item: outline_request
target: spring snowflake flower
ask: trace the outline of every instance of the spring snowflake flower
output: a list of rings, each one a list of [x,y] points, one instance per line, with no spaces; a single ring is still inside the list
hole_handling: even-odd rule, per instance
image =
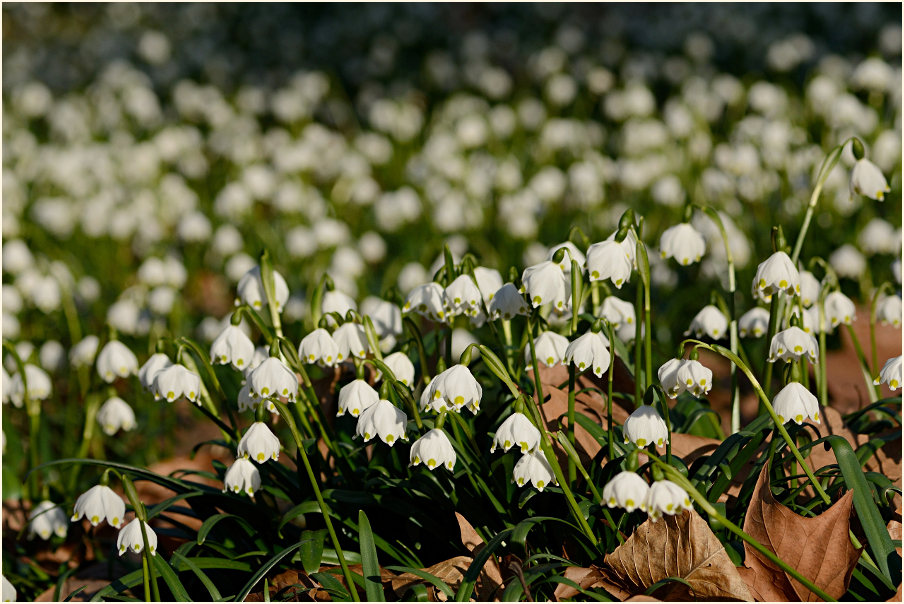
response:
[[[92,526],[96,526],[105,519],[113,528],[120,528],[125,514],[125,503],[112,489],[103,485],[96,485],[78,497],[75,503],[71,521],[79,521],[83,516],[88,519]]]
[[[157,375],[161,371],[173,365],[172,361],[164,353],[155,353],[142,365],[139,371],[138,376],[141,383],[144,388],[149,391],[153,391],[153,385]]]
[[[774,293],[783,292],[789,295],[800,294],[801,288],[800,274],[788,255],[782,251],[773,253],[768,259],[758,265],[753,283],[753,296],[768,302]]]
[[[356,427],[356,434],[362,437],[365,443],[377,436],[387,445],[392,446],[399,440],[408,440],[405,432],[407,421],[407,415],[387,400],[381,399],[362,412]]]
[[[156,400],[164,399],[171,403],[183,396],[190,401],[200,405],[199,399],[201,385],[200,376],[182,365],[174,364],[158,372],[155,378],[152,391]]]
[[[892,325],[894,327],[900,327],[902,320],[902,298],[896,294],[889,296],[884,296],[878,303],[876,309],[876,315],[877,319],[880,323]]]
[[[538,362],[543,364],[548,367],[552,367],[563,361],[570,342],[566,337],[554,332],[548,331],[544,331],[534,341],[534,347]],[[531,364],[530,348],[526,346],[525,355],[525,361],[527,365]]]
[[[571,275],[571,260],[573,259],[577,261],[579,269],[583,270],[586,260],[584,255],[571,241],[567,241],[550,247],[547,257],[547,261],[552,261],[557,251],[563,248],[568,252],[563,255],[562,261],[558,263],[559,268],[566,274]]]
[[[211,344],[210,353],[211,362],[215,364],[231,364],[236,370],[243,371],[247,368],[254,354],[255,347],[253,343],[240,327],[229,324]]]
[[[267,459],[278,460],[280,449],[280,444],[279,440],[272,432],[266,424],[262,422],[254,422],[247,430],[240,440],[237,449],[238,456],[246,459],[250,458],[259,464],[264,463]]]
[[[535,451],[539,445],[541,436],[540,432],[524,414],[515,412],[506,419],[499,427],[494,438],[490,453],[495,452],[498,445],[505,453],[514,445],[519,445],[522,454]]]
[[[17,599],[17,592],[13,585],[5,578],[5,576],[0,575],[0,583],[2,583],[2,602],[15,602]]]
[[[43,400],[48,398],[52,391],[52,383],[49,375],[42,369],[35,365],[25,363],[24,368],[27,385],[27,397],[32,400]],[[25,401],[25,390],[26,386],[23,382],[21,373],[17,372],[9,381],[10,392],[9,397],[15,407],[22,407]]]
[[[518,486],[523,486],[529,482],[541,492],[547,486],[551,483],[557,485],[558,484],[551,466],[545,457],[542,451],[535,451],[524,454],[516,463],[513,470],[513,476],[514,480]]]
[[[775,362],[779,359],[789,362],[798,360],[806,355],[812,364],[817,362],[818,346],[816,339],[799,328],[793,326],[776,334],[773,338],[770,347],[768,362]]]
[[[88,335],[70,349],[69,354],[70,364],[75,368],[92,365],[99,346],[99,338],[95,335]]]
[[[249,374],[249,382],[252,394],[264,398],[279,396],[284,397],[290,401],[294,401],[297,395],[298,379],[295,373],[284,363],[276,357],[271,357],[264,361]]]
[[[358,311],[356,302],[351,297],[344,293],[336,290],[324,292],[321,303],[322,313],[325,315],[332,312],[337,312],[340,316],[345,317],[349,310]],[[327,320],[331,325],[335,325],[335,320],[331,318]]]
[[[144,541],[141,530],[141,522],[144,527],[149,549],[150,555],[156,555],[157,545],[157,538],[156,534],[147,523],[142,523],[138,518],[134,519],[121,529],[117,538],[117,549],[121,557],[127,550],[137,554],[141,553],[144,548]]]
[[[410,292],[402,309],[402,313],[411,312],[415,312],[431,320],[438,322],[443,322],[446,318],[446,313],[443,304],[443,297],[444,291],[441,285],[434,282],[430,282],[416,287]]]
[[[652,406],[646,405],[641,405],[626,419],[623,427],[624,443],[632,442],[637,446],[642,448],[650,444],[654,444],[661,449],[668,441],[668,431],[664,420]]]
[[[616,288],[620,289],[623,284],[629,281],[633,266],[631,257],[626,251],[624,246],[613,239],[593,244],[588,248],[586,260],[587,269],[590,281],[599,281],[609,279]]]
[[[711,370],[695,360],[684,360],[677,369],[676,378],[681,385],[682,389],[688,391],[696,397],[708,394],[712,387],[713,382]]]
[[[323,366],[332,367],[336,365],[341,359],[339,359],[339,349],[334,339],[326,329],[321,328],[317,328],[301,340],[298,353],[301,360],[308,364],[312,364],[317,363]]]
[[[565,274],[558,265],[551,261],[545,261],[525,269],[522,274],[523,285],[520,293],[527,293],[533,307],[535,308],[543,304],[551,303],[556,310],[563,311],[571,304],[571,298],[570,286]]]
[[[840,324],[850,325],[856,317],[855,312],[855,306],[852,300],[839,291],[835,291],[830,293],[826,296],[824,304],[826,320],[830,323],[831,328],[834,328]]]
[[[337,359],[340,361],[351,358],[353,356],[362,359],[366,357],[370,349],[365,330],[361,325],[351,322],[346,322],[337,328],[333,334],[333,338],[338,348]]]
[[[601,316],[618,329],[634,325],[636,318],[635,308],[631,303],[613,296],[608,296],[603,301],[601,307]]]
[[[576,339],[568,345],[563,360],[567,363],[573,363],[580,372],[590,367],[597,377],[601,377],[603,372],[608,369],[611,357],[606,347],[610,344],[603,334],[590,331]]]
[[[443,304],[446,310],[447,316],[452,317],[464,314],[473,318],[478,316],[481,311],[482,295],[480,290],[469,274],[463,274],[455,279],[443,292]]]
[[[506,283],[497,290],[488,305],[489,316],[491,320],[496,320],[500,318],[507,320],[511,319],[517,315],[521,315],[525,316],[529,314],[530,308],[513,283]]]
[[[410,465],[416,466],[423,462],[431,470],[441,465],[452,471],[456,461],[456,454],[453,447],[446,434],[440,429],[432,429],[414,443],[410,451]]]
[[[812,305],[818,300],[821,287],[820,281],[809,271],[803,270],[799,272],[800,278],[800,296],[802,305],[806,308]]]
[[[347,411],[353,417],[358,418],[361,413],[380,400],[378,392],[373,388],[363,379],[356,379],[341,388],[338,395],[338,405],[337,416],[343,416]]]
[[[684,510],[691,510],[693,507],[688,494],[682,487],[675,483],[667,480],[661,480],[656,482],[651,486],[646,499],[647,510],[651,520],[655,522],[664,514],[674,515]]]
[[[766,333],[768,328],[769,316],[769,311],[761,307],[755,307],[745,313],[739,318],[738,323],[739,335],[742,337],[759,337]]]
[[[54,534],[60,537],[66,537],[68,526],[66,515],[58,505],[48,500],[43,500],[29,513],[29,538],[33,538],[37,534],[42,540],[47,540]]]
[[[97,358],[96,366],[98,373],[103,380],[108,383],[112,383],[117,377],[125,378],[138,372],[138,362],[134,353],[122,343],[116,340],[112,340],[103,347]]]
[[[474,277],[476,280],[478,288],[488,309],[497,292],[503,287],[503,281],[500,273],[495,269],[479,266],[474,268]]]
[[[881,170],[869,160],[862,158],[856,162],[851,172],[850,181],[850,188],[851,196],[858,195],[863,195],[874,200],[880,201],[884,200],[885,193],[889,192],[890,188]]]
[[[647,497],[650,487],[644,479],[634,472],[622,471],[611,479],[605,486],[602,493],[602,497],[608,507],[620,507],[631,513],[636,509],[647,510]]]
[[[449,368],[436,376],[430,384],[429,405],[432,409],[438,412],[448,408],[459,412],[463,407],[467,407],[474,415],[478,412],[483,389],[467,367],[459,364]]]
[[[798,426],[807,418],[813,419],[816,423],[820,423],[819,412],[819,405],[816,397],[799,382],[790,382],[773,398],[773,405],[780,422],[785,423],[793,420]]]
[[[672,256],[679,264],[686,265],[700,261],[705,251],[705,241],[702,235],[688,223],[683,223],[669,228],[661,235],[660,244],[661,256],[664,260]]]
[[[236,493],[243,492],[252,497],[255,491],[259,489],[261,485],[261,479],[259,470],[252,462],[245,458],[239,456],[226,472],[224,478],[224,492],[229,491]]]
[[[699,311],[692,321],[688,330],[683,333],[686,336],[693,333],[695,337],[700,337],[705,334],[712,339],[717,340],[724,336],[728,330],[728,320],[716,306],[712,305],[708,305]]]
[[[241,303],[247,304],[256,310],[260,310],[268,304],[262,281],[260,267],[255,265],[243,275],[237,285],[237,292],[238,296],[235,301],[236,307]],[[281,274],[273,269],[274,293],[277,311],[281,313],[290,295],[287,283]]]
[[[403,333],[401,309],[394,303],[374,297],[368,297],[362,302],[361,309],[362,314],[370,317],[376,332],[381,340],[381,349],[387,342],[391,345],[384,350],[389,351],[395,343],[394,338]]]
[[[415,369],[414,365],[406,354],[402,352],[396,352],[384,357],[383,361],[392,372],[396,379],[410,389],[414,384]],[[382,373],[377,372],[376,381],[382,380]]]
[[[130,406],[121,398],[115,396],[108,399],[100,408],[97,413],[96,418],[106,435],[111,436],[121,429],[128,432],[137,426],[134,413]]]
[[[892,391],[896,390],[904,381],[902,378],[902,356],[898,356],[887,360],[883,367],[880,371],[879,376],[874,379],[874,385],[879,385],[886,382]]]

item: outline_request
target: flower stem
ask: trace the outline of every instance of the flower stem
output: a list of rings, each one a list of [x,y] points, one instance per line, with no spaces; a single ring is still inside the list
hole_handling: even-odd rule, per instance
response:
[[[844,146],[855,137],[851,137],[831,151],[824,159],[817,174],[817,183],[811,195],[802,226],[794,247],[791,257],[792,264],[796,266],[799,259],[803,243],[805,239],[823,187],[831,171],[839,160]]]
[[[608,328],[608,335],[610,342],[610,365],[608,371],[607,400],[607,458],[611,461],[614,456],[614,445],[613,441],[614,433],[614,427],[612,413],[612,403],[614,375],[616,356],[616,348],[613,343],[614,341],[614,327],[611,322],[607,322]]]
[[[568,370],[569,374],[568,393],[568,401],[567,418],[568,430],[567,434],[569,443],[574,447],[575,441],[575,400],[576,396],[575,389],[575,384],[576,370],[573,363],[569,363]],[[576,470],[574,461],[569,455],[567,468],[569,484],[573,484],[576,479]]]
[[[868,394],[870,399],[870,403],[874,403],[878,400],[877,389],[873,384],[872,376],[871,376],[868,363],[856,334],[850,324],[845,326],[851,338],[857,356],[861,366],[861,370],[865,381]]]
[[[643,288],[643,327],[644,353],[644,380],[643,385],[644,391],[652,382],[652,350],[651,295],[651,283],[649,263],[646,247],[641,240],[639,234],[636,234],[637,238],[636,251],[636,256],[639,260],[638,267]],[[638,323],[636,337],[640,339],[640,315],[637,311]],[[639,367],[639,358],[637,367]]]
[[[774,293],[770,303],[770,312],[766,342],[767,347],[771,347],[771,343],[778,330],[780,306],[778,293]],[[773,368],[774,363],[766,362],[765,375],[763,385],[767,399],[771,391],[771,387]]]

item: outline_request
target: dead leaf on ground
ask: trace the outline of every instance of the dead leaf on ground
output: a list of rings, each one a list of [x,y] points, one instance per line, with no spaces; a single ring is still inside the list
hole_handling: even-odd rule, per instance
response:
[[[440,562],[422,570],[435,576],[448,585],[453,591],[457,591],[462,581],[464,576],[471,564],[472,560],[469,556],[459,556]],[[392,579],[391,584],[396,596],[401,597],[409,586],[419,583],[427,585],[428,589],[432,589],[436,600],[443,601],[447,599],[444,593],[432,587],[427,581],[416,575],[409,573],[404,573]]]
[[[579,585],[581,588],[586,590],[603,586],[603,576],[599,567],[595,566],[588,567],[569,567],[565,569],[564,577]],[[553,595],[559,600],[576,598],[581,593],[572,586],[564,584],[558,584]]]
[[[83,579],[71,577],[65,580],[60,591],[60,598],[65,599],[71,594],[78,589],[84,587],[84,589],[73,597],[68,601],[83,602],[90,601],[93,596],[99,591],[109,585],[110,581],[98,579]],[[35,602],[49,602],[60,601],[54,599],[55,586],[37,596]]]
[[[492,599],[492,595],[502,586],[503,581],[500,569],[495,557],[490,556],[482,569],[477,582],[477,594],[479,600],[484,601]],[[456,517],[458,521],[461,533],[461,539],[464,546],[475,556],[486,545],[470,523],[464,516],[456,511]]]
[[[860,550],[852,546],[848,537],[853,497],[851,490],[819,516],[807,518],[798,515],[775,499],[769,487],[769,463],[761,471],[748,508],[743,530],[772,551],[781,559],[833,598],[838,599],[846,592],[852,572],[860,556]],[[740,572],[757,601],[819,601],[817,596],[745,542],[745,563]]]

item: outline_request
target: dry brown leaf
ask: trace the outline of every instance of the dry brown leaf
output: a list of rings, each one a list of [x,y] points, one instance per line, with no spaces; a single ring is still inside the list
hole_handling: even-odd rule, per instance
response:
[[[448,560],[442,561],[422,570],[435,576],[451,587],[453,591],[457,590],[472,560],[469,556],[458,556]],[[405,589],[412,584],[419,583],[429,584],[423,579],[411,573],[404,573],[392,579],[392,588],[396,595],[401,597]],[[445,594],[438,591],[434,594],[437,600],[445,601]]]
[[[474,552],[475,548],[484,544],[484,542],[470,523],[462,514],[456,512],[456,517],[460,526],[461,538],[462,543],[469,551]]]
[[[483,601],[489,599],[503,583],[500,569],[495,557],[490,556],[480,573],[476,586],[479,600]],[[468,520],[456,511],[456,517],[459,523],[461,534],[462,543],[474,556],[485,544]]]
[[[70,601],[79,602],[85,602],[90,600],[96,593],[110,584],[110,581],[90,578],[84,579],[70,577],[65,580],[60,591],[60,598],[64,599],[78,589],[84,587],[81,592],[72,597]],[[35,602],[48,602],[59,601],[54,599],[55,586],[37,596]]]
[[[603,576],[599,567],[594,566],[590,567],[567,567],[564,573],[564,577],[576,583],[583,589],[590,589],[603,586]],[[575,598],[581,593],[575,588],[565,584],[558,584],[553,595],[559,600]],[[613,595],[619,596],[614,592],[609,592]],[[629,594],[622,592],[626,598]]]
[[[846,592],[853,569],[860,556],[860,550],[852,546],[848,537],[853,498],[853,492],[849,492],[819,516],[807,518],[796,514],[774,498],[769,487],[769,463],[761,471],[748,508],[743,529],[830,596],[837,599]],[[786,600],[819,601],[817,596],[745,542],[745,562],[741,574],[758,601]]]
[[[641,594],[652,585],[668,577],[683,578],[691,587],[679,583],[669,584],[658,591],[664,600],[684,601],[706,599],[752,601],[752,595],[718,538],[712,532],[708,524],[696,511],[689,510],[673,516],[666,516],[655,522],[648,520],[638,527],[627,541],[605,557],[603,573],[607,583],[624,591],[629,596]],[[608,585],[604,585],[614,595],[618,595]]]

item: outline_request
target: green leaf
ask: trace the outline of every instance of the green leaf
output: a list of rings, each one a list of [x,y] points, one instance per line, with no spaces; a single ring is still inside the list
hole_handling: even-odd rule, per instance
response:
[[[270,558],[267,562],[263,564],[242,589],[235,599],[238,601],[244,601],[256,584],[274,567],[284,558],[292,553],[301,546],[301,541],[286,548]]]
[[[327,572],[320,572],[309,575],[324,587],[331,596],[342,601],[348,601],[351,599],[349,591],[343,585],[335,576]]]
[[[476,581],[490,556],[501,544],[505,539],[509,538],[513,530],[510,528],[500,532],[489,541],[486,546],[478,552],[473,561],[466,572],[455,598],[458,602],[468,601],[473,593]]]
[[[660,588],[670,583],[679,583],[683,584],[692,590],[690,583],[683,579],[678,577],[667,577],[651,585],[644,591],[644,595],[651,596]]]
[[[300,551],[302,564],[306,573],[310,574],[318,571],[320,567],[323,551],[325,537],[327,533],[326,529],[321,529],[316,531],[304,531],[301,536],[301,541],[302,545]]]
[[[387,569],[393,571],[401,573],[409,573],[417,576],[429,582],[434,586],[441,591],[450,599],[454,599],[455,595],[450,586],[436,576],[421,569],[417,569],[406,566],[388,566]]]
[[[297,505],[292,508],[285,513],[277,529],[277,534],[282,537],[282,529],[289,523],[300,515],[307,514],[320,513],[320,507],[317,501],[308,501]]]
[[[368,601],[384,602],[385,598],[380,577],[380,569],[373,535],[369,521],[364,511],[359,509],[359,537],[362,565],[365,581],[365,590]]]
[[[188,602],[192,601],[189,595],[168,562],[160,555],[150,556],[155,567],[166,583],[173,595],[176,601],[184,602]]]
[[[210,579],[193,561],[177,552],[174,552],[171,561],[179,559],[178,560],[194,573],[206,588],[212,600],[221,600],[221,595],[215,585]]]
[[[215,569],[232,570],[246,572],[251,572],[252,566],[248,563],[227,558],[215,557],[193,557],[189,560],[199,569]],[[187,556],[180,554],[181,559],[175,559],[171,560],[171,564],[177,572],[181,572],[190,568],[183,560],[189,559]]]
[[[550,582],[560,583],[576,589],[582,595],[595,601],[606,602],[617,601],[602,594],[587,590],[583,588],[576,582],[563,576],[554,576],[549,579]]]
[[[198,531],[197,540],[198,545],[203,544],[213,527],[221,521],[227,519],[233,519],[244,528],[247,534],[253,536],[256,532],[254,528],[243,518],[234,514],[220,513],[206,519]]]

